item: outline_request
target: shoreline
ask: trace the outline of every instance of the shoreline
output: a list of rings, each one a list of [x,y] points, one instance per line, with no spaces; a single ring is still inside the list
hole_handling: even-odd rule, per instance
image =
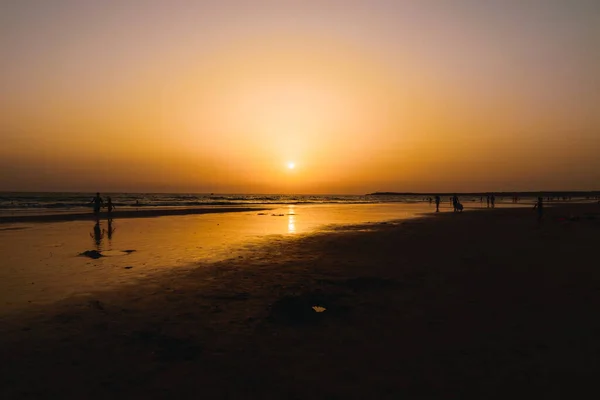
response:
[[[154,209],[118,210],[112,212],[111,218],[116,219],[145,218],[165,216],[192,215],[218,213],[229,213],[238,212],[261,211],[271,209],[271,207],[238,207],[220,206],[218,207],[190,208]],[[83,221],[89,220],[92,221],[99,219],[109,219],[108,212],[101,212],[98,219],[91,211],[84,213],[41,214],[33,215],[0,215],[0,224],[28,222],[35,222],[39,223],[52,222]]]
[[[528,208],[508,208],[458,214],[450,212],[429,213],[420,218],[386,223],[353,225],[292,239],[274,239],[266,245],[252,248],[237,258],[206,264],[197,264],[193,270],[166,272],[119,290],[92,293],[34,309],[32,313],[1,317],[0,347],[7,360],[0,368],[0,386],[6,398],[61,395],[67,390],[82,397],[139,397],[158,393],[179,396],[201,393],[210,398],[278,398],[294,393],[297,398],[396,398],[403,395],[424,398],[447,398],[448,393],[474,394],[488,398],[524,389],[540,394],[572,393],[573,387],[594,387],[594,367],[600,347],[594,334],[600,327],[596,314],[599,307],[596,241],[600,227],[600,207],[594,204],[547,207],[542,224],[537,224],[535,211]],[[324,313],[313,312],[312,306],[324,306]]]
[[[88,221],[114,219],[147,218],[166,216],[193,215],[238,212],[261,211],[269,210],[291,205],[287,203],[270,203],[268,204],[258,204],[250,206],[222,205],[210,205],[197,207],[147,208],[142,207],[125,209],[120,208],[112,212],[110,219],[107,212],[103,210],[97,218],[91,211],[67,211],[43,213],[30,213],[20,214],[16,212],[9,214],[5,212],[0,212],[0,224],[24,223],[29,222],[40,223],[78,221]],[[544,203],[548,207],[564,207],[591,204],[596,204],[597,200],[585,200],[566,203],[557,201]],[[534,202],[511,203],[497,201],[498,208],[507,207],[525,207],[533,206]],[[370,203],[343,203],[339,205],[358,205],[396,204],[395,202],[387,203]],[[486,209],[484,206],[471,208],[470,205],[476,202],[465,202],[469,210]],[[415,201],[397,204],[426,204],[426,202]],[[311,203],[292,204],[293,205],[320,205]],[[335,205],[338,203],[324,203],[328,205]],[[377,195],[386,196],[385,192]]]

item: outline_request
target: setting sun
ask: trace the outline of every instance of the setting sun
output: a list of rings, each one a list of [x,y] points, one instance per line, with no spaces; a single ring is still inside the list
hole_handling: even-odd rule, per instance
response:
[[[597,40],[600,30],[596,1],[584,7],[561,1],[539,8],[490,2],[428,0],[423,2],[359,2],[332,0],[321,2],[250,2],[239,0],[183,2],[177,7],[170,2],[131,0],[122,5],[93,2],[35,0],[0,6],[1,31],[3,61],[0,77],[0,191],[238,193],[364,194],[379,191],[418,192],[562,189],[595,189],[600,180],[599,135],[600,126],[598,69]],[[44,4],[44,10],[29,3]]]

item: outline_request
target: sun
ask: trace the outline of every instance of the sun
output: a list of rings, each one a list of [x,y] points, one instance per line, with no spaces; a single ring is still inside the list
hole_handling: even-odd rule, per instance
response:
[[[287,166],[289,170],[290,169],[294,169],[295,167],[295,163],[293,162],[289,162]]]

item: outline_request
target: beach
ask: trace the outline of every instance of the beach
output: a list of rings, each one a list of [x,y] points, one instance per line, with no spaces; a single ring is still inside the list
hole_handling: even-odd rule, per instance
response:
[[[47,273],[45,295],[22,289],[26,279],[37,272],[27,271],[11,291],[6,286],[0,323],[0,395],[4,398],[169,398],[465,398],[501,398],[515,394],[561,398],[592,389],[600,354],[598,309],[600,305],[597,245],[600,222],[600,205],[589,203],[548,207],[540,223],[532,207],[483,209],[467,208],[464,213],[451,213],[446,205],[439,214],[423,205],[407,211],[401,218],[390,218],[390,211],[347,211],[326,228],[318,222],[323,212],[334,216],[336,207],[323,211],[295,207],[263,211],[131,220],[157,237],[109,246],[105,235],[98,250],[109,255],[96,261],[74,256],[75,250],[95,250],[91,221],[33,224],[40,237],[75,230],[81,241],[69,247],[61,263],[71,281],[52,281],[52,268]],[[203,235],[203,243],[212,250],[192,249],[193,225],[201,222],[219,226],[219,240]],[[124,219],[114,237],[129,230]],[[140,226],[131,224],[129,238]],[[161,239],[166,244],[150,254]],[[230,230],[221,230],[221,224],[231,224]],[[40,264],[39,253],[30,262]],[[35,299],[30,305],[23,292]],[[303,222],[300,215],[314,216]],[[137,273],[134,280],[124,273]]]
[[[2,47],[0,145],[0,399],[321,399],[325,400],[502,399],[579,399],[597,392],[600,363],[600,239],[600,1],[226,1],[44,1],[4,1],[0,6]]]

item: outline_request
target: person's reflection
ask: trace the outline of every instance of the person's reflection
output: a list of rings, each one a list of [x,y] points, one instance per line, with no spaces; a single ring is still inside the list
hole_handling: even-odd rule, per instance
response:
[[[106,232],[109,243],[110,242],[112,241],[112,237],[116,229],[113,225],[113,219],[111,218],[112,219],[108,219],[108,229],[104,232]]]
[[[92,233],[90,233],[90,237],[93,239],[97,249],[97,251],[101,251],[102,242],[104,235],[104,233],[100,225],[100,221],[98,220],[95,224]]]

